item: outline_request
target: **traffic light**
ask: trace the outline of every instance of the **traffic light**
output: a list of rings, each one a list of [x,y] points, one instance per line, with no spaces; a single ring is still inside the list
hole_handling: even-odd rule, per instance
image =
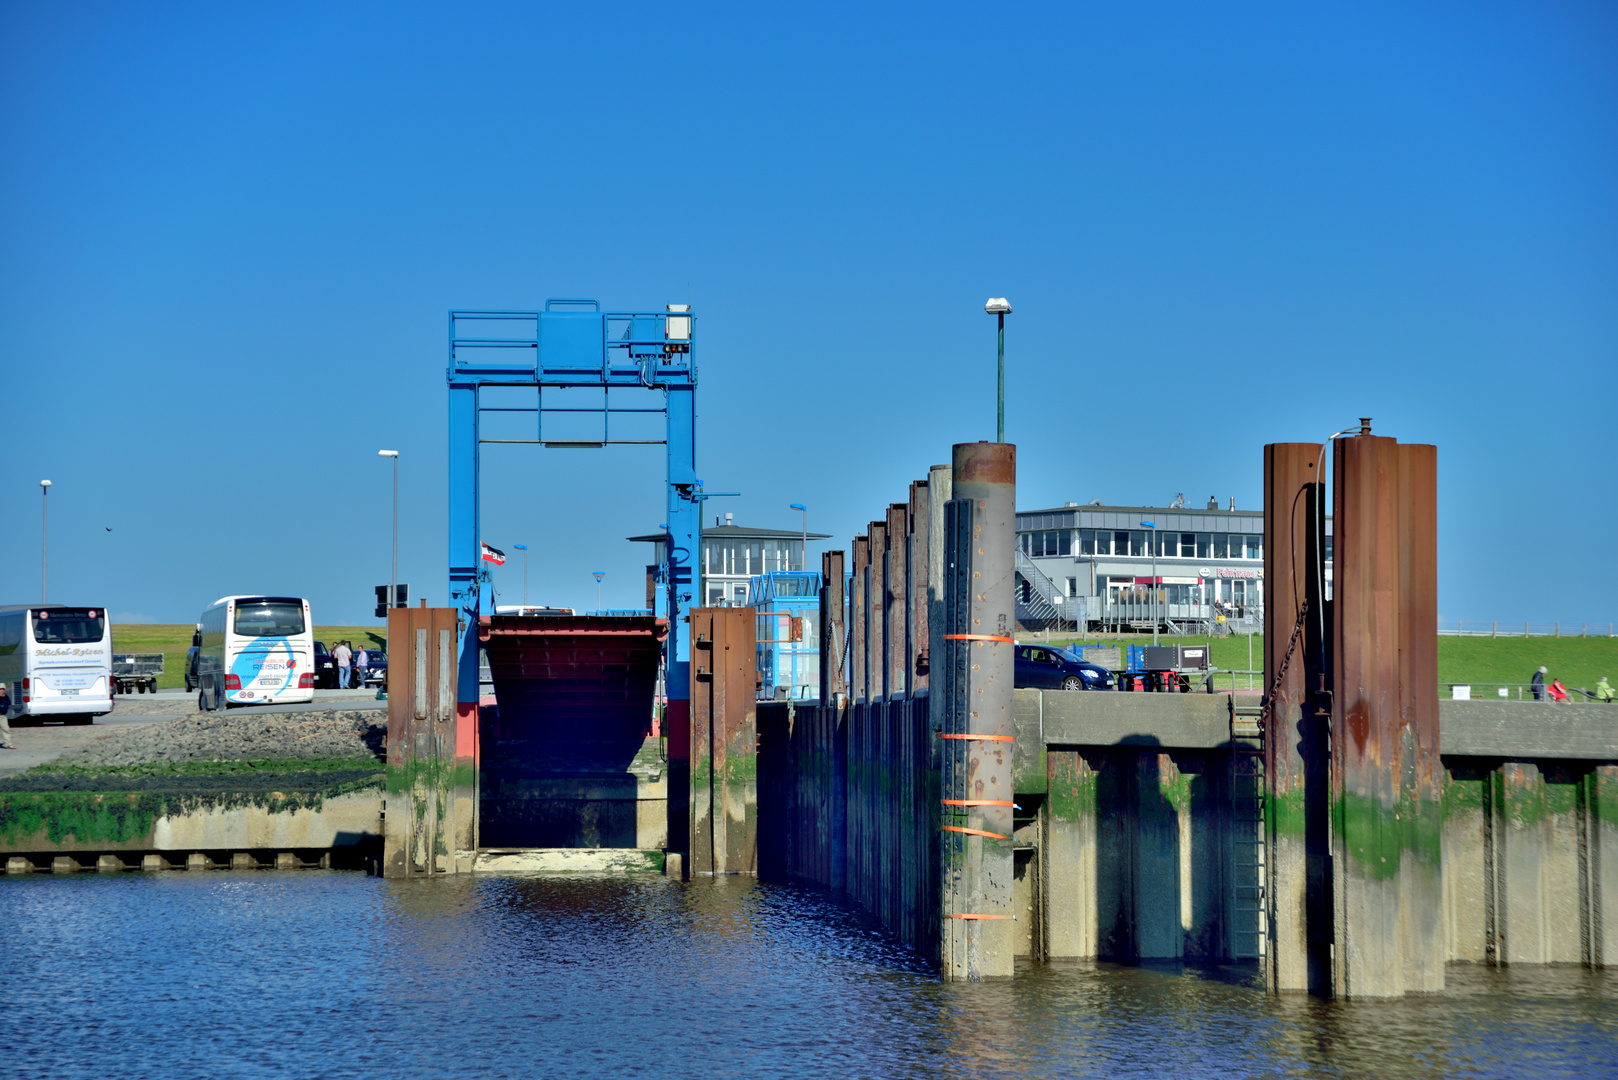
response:
[[[386,618],[387,614],[389,585],[380,585],[375,587],[376,604],[375,611],[375,618]],[[390,606],[398,607],[408,607],[408,584],[401,583],[396,586],[397,591],[395,603]]]

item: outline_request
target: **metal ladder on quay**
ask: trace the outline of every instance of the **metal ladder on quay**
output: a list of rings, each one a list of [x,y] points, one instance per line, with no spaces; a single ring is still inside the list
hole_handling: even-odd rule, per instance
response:
[[[1232,917],[1231,940],[1233,959],[1258,959],[1264,955],[1267,930],[1265,907],[1266,867],[1265,775],[1259,705],[1237,705],[1231,697],[1231,727]]]

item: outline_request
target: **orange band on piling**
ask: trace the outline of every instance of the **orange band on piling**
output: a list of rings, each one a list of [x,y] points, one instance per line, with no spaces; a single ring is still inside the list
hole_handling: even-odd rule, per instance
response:
[[[1013,742],[1014,736],[976,734],[946,734],[939,736],[944,739]]]
[[[966,834],[977,835],[990,838],[1003,839],[1012,839],[1012,837],[983,830],[947,825],[941,827],[946,831],[952,831]]]
[[[947,634],[943,636],[945,640],[986,641],[1010,643],[1015,644],[1015,639],[1011,637],[990,635],[972,634]]]
[[[953,914],[948,917],[955,919],[968,920],[1004,920],[1010,918],[1009,916],[996,914]]]
[[[1015,807],[1012,801],[988,800],[976,800],[966,799],[962,800],[948,799],[941,799],[942,804],[949,806],[994,806]]]

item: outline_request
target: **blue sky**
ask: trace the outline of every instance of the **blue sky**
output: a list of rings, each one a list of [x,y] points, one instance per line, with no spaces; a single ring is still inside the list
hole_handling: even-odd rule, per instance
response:
[[[1019,444],[1022,508],[1066,502],[1261,501],[1262,444],[1320,438],[1369,414],[1378,433],[1439,445],[1441,617],[1603,624],[1618,618],[1608,543],[1618,531],[1618,361],[1618,9],[1600,3],[900,6],[4,4],[0,14],[0,405],[11,422],[0,469],[0,600],[39,595],[39,478],[51,478],[51,596],[147,621],[187,621],[221,593],[306,594],[320,622],[370,621],[371,585],[388,580],[390,487],[379,447],[401,450],[401,579],[434,604],[446,600],[445,312],[452,307],[537,307],[549,296],[593,296],[617,311],[689,301],[698,313],[699,473],[741,523],[797,527],[796,501],[841,545],[957,442],[993,436],[994,336],[985,297],[1009,296],[1007,438]],[[483,534],[494,545],[531,544],[531,599],[590,608],[598,568],[609,607],[639,604],[648,553],[622,540],[661,522],[663,462],[658,448],[558,451],[496,447],[486,456]],[[496,575],[506,598],[522,588],[517,559]]]

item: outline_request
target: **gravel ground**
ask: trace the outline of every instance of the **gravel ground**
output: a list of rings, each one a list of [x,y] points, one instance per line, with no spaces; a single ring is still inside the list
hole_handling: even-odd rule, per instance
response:
[[[160,763],[308,760],[343,758],[381,762],[385,759],[386,714],[378,710],[326,710],[265,715],[245,712],[200,713],[165,723],[131,726],[60,755],[53,764],[64,766],[131,766]]]

